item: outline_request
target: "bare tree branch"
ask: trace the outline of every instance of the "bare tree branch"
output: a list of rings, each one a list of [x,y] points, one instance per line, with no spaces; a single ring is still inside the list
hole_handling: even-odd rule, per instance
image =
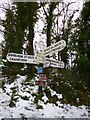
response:
[[[60,11],[61,12],[56,15],[55,14],[53,19],[54,21],[56,17],[60,15],[61,15],[62,12],[68,7],[72,4],[76,2],[73,2],[69,3]],[[65,3],[64,2],[64,4],[65,4]]]
[[[42,2],[40,4],[42,5],[44,12],[46,16],[47,18],[48,16],[48,15],[46,11]]]

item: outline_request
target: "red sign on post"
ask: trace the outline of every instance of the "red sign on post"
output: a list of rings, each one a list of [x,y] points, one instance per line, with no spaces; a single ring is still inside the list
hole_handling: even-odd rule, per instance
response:
[[[44,86],[46,85],[46,81],[35,81],[35,85]]]
[[[39,82],[38,79],[36,82],[35,80],[35,85],[44,86],[47,84],[46,79],[47,81],[46,75],[42,74],[40,74],[39,78]]]
[[[39,79],[41,81],[46,81],[46,79],[47,79],[45,74],[40,74]]]

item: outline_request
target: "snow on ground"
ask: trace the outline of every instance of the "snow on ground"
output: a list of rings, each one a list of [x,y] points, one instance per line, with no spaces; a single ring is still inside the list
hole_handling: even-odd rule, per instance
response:
[[[57,106],[54,104],[50,103],[47,102],[48,100],[47,96],[44,93],[44,96],[42,98],[43,101],[39,100],[37,104],[42,106],[42,109],[37,109],[37,105],[34,102],[34,98],[36,97],[32,95],[32,93],[35,94],[38,92],[38,86],[34,86],[26,85],[26,88],[22,83],[25,81],[26,77],[27,76],[22,76],[18,75],[18,79],[16,79],[16,81],[10,84],[6,84],[5,87],[6,87],[4,92],[0,87],[0,118],[23,118],[21,117],[28,118],[59,118],[88,118],[88,112],[86,108],[87,107],[83,105],[78,107],[69,105],[70,104],[63,104],[59,102],[61,101],[57,101],[58,106]],[[9,105],[11,98],[12,93],[11,88],[14,88],[12,87],[17,87],[17,92],[15,94],[15,98],[18,98],[15,107],[9,107]],[[56,95],[59,97],[57,98],[62,98],[62,95],[60,94],[58,94],[54,91],[50,89],[52,95]],[[25,100],[20,97],[21,96],[26,96],[30,99],[29,100]],[[46,102],[48,103],[46,104],[45,104]]]

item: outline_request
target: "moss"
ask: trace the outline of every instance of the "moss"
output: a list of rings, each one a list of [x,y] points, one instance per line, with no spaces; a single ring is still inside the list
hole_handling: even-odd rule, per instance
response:
[[[24,81],[26,82],[30,82],[31,80],[32,79],[28,78]]]
[[[43,93],[39,93],[41,94],[36,94],[38,95],[34,94],[34,96],[36,96],[34,99],[34,103],[37,104],[38,102],[38,100],[42,100],[43,95],[44,97]]]
[[[32,92],[28,90],[26,91],[24,91],[30,94]]]
[[[21,99],[25,100],[29,100],[29,97],[25,96],[21,96]]]
[[[36,105],[38,102],[38,101],[37,97],[35,97],[34,102]]]
[[[13,91],[17,89],[17,88],[18,87],[16,87],[9,88]]]
[[[43,109],[44,108],[40,105],[36,105],[38,106],[35,108],[39,109]]]
[[[13,102],[14,100],[16,103],[19,98],[18,96],[17,98],[13,98]]]
[[[9,93],[5,93],[9,96],[11,95]]]
[[[38,95],[34,93],[31,94],[33,97],[36,96]]]
[[[48,98],[49,100],[51,97],[51,91],[47,88],[43,91],[47,94],[46,95]]]
[[[15,107],[16,105],[14,101],[10,101],[9,107]]]
[[[56,104],[56,103],[58,100],[57,96],[55,95],[53,96],[49,99],[50,104],[51,103]]]

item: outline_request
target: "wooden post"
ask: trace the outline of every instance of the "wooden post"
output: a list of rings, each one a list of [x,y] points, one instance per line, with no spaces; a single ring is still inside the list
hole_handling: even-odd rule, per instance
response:
[[[40,80],[40,74],[44,73],[43,72],[43,65],[41,62],[38,67],[41,68],[42,68],[42,71],[38,72],[39,76],[39,82]],[[42,86],[43,85],[39,84],[38,91],[40,94],[42,91]]]

